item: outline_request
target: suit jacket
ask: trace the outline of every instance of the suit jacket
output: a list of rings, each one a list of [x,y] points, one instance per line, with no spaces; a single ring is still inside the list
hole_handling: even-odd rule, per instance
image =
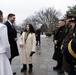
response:
[[[11,26],[9,22],[7,20],[5,23],[6,27],[7,25],[8,32],[8,36],[10,45],[11,51],[11,58],[13,58],[18,55],[19,55],[18,51],[17,44],[15,40],[15,39],[17,36],[17,32],[15,28]]]

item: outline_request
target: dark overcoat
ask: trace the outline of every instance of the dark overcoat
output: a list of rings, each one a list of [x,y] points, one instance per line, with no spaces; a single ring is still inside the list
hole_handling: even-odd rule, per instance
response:
[[[61,49],[60,50],[61,44],[62,43],[64,36],[65,38],[66,30],[65,25],[57,29],[56,33],[54,35],[54,40],[57,40],[57,43],[54,48],[55,48],[54,54],[53,57],[54,60],[61,61],[63,57],[63,55]]]
[[[17,36],[17,32],[15,28],[11,26],[9,22],[7,20],[5,23],[6,27],[7,25],[8,33],[8,39],[10,44],[11,54],[11,59],[15,58],[14,57],[19,55],[17,44],[15,40],[15,39]]]
[[[36,41],[40,41],[40,37],[41,31],[39,28],[37,31],[36,29]]]

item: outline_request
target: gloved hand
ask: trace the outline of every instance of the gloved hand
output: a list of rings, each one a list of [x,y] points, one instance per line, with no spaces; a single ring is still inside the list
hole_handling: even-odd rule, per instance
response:
[[[30,55],[32,58],[32,55],[36,52],[31,51]]]

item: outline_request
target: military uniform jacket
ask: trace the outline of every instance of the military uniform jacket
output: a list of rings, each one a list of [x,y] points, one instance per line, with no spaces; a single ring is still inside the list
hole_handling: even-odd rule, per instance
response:
[[[73,31],[75,30],[70,27],[72,26],[66,25],[67,32],[64,39],[62,43],[62,45],[65,45],[69,43],[69,42],[73,37]]]

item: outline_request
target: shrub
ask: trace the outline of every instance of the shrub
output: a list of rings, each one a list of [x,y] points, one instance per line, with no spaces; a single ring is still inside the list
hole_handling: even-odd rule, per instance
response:
[[[46,36],[50,37],[52,34],[51,32],[45,32]]]

